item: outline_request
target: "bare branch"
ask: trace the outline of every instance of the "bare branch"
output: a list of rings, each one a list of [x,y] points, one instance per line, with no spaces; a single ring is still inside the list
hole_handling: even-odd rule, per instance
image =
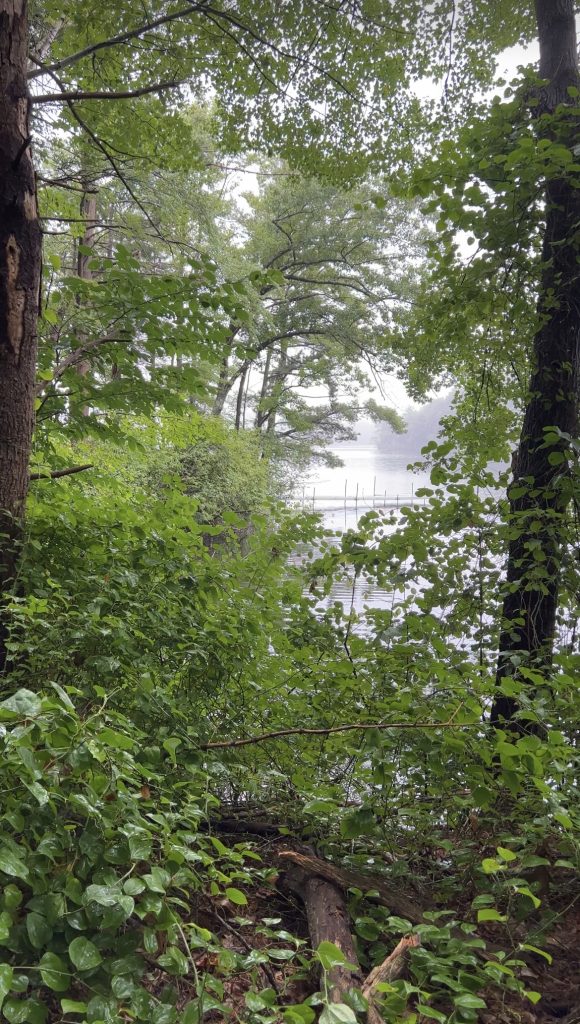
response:
[[[60,470],[57,470],[45,473],[42,472],[30,474],[29,479],[30,481],[34,481],[44,479],[53,479],[60,478],[71,475],[93,468],[93,464],[82,464],[84,465],[75,466]]]
[[[445,729],[450,728],[459,729],[479,727],[479,723],[457,723],[452,720],[454,716],[446,722],[415,722],[359,723],[323,728],[292,728],[279,730],[247,738],[232,740],[213,741],[200,745],[200,749],[236,748],[292,735],[315,736],[323,736],[350,731],[391,730]]]
[[[161,92],[185,84],[184,80],[170,80],[127,91],[84,91],[49,93],[31,96],[31,102],[35,104],[58,102],[97,100],[119,100],[135,98],[148,94]]]

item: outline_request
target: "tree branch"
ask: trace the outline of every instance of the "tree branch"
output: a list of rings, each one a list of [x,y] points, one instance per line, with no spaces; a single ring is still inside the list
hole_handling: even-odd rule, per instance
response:
[[[181,18],[185,18],[197,12],[204,6],[203,2],[198,4],[192,4],[188,7],[143,24],[134,29],[102,41],[90,45],[64,58],[49,65],[44,66],[40,64],[38,69],[29,73],[28,78],[32,79],[40,77],[45,74],[58,71],[87,57],[102,49],[110,48],[121,44],[138,37],[160,26]]]
[[[93,100],[118,100],[136,98],[147,94],[156,93],[185,84],[184,80],[171,80],[142,87],[134,90],[124,91],[84,91],[49,93],[31,96],[31,103],[38,104],[56,102],[62,102]]]
[[[404,722],[370,723],[352,724],[322,728],[292,728],[279,730],[243,739],[214,741],[199,745],[204,750],[226,748],[235,748],[293,735],[308,736],[323,736],[350,731],[386,730],[390,729],[403,730],[440,729],[452,728],[461,729],[475,727],[479,727],[479,723],[454,723],[453,717],[446,722],[418,722],[414,723]]]
[[[59,363],[55,367],[52,378],[47,381],[41,381],[37,384],[35,392],[37,397],[41,394],[49,384],[53,384],[59,380],[68,369],[84,358],[86,354],[107,343],[122,343],[126,344],[132,341],[132,338],[121,338],[114,336],[105,336],[87,343],[74,350]]]
[[[71,475],[93,468],[93,464],[82,464],[84,465],[75,466],[60,470],[56,470],[46,473],[41,472],[30,474],[29,479],[30,481],[34,481],[44,479],[53,479],[60,478]]]

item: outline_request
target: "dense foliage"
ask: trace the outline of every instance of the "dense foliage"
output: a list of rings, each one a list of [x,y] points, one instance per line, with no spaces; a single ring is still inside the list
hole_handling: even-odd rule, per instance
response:
[[[81,1022],[320,1024],[574,1021],[580,996],[572,984],[578,891],[578,551],[577,323],[579,82],[574,46],[563,73],[528,69],[487,97],[497,54],[534,34],[532,5],[516,3],[498,15],[483,3],[467,17],[461,5],[362,3],[154,3],[139,13],[119,1],[99,7],[48,1],[34,4],[29,25],[33,148],[44,247],[32,451],[25,432],[0,438],[1,617],[0,770],[0,1012],[8,1023]],[[332,441],[355,438],[360,416],[405,429],[379,392],[386,372],[396,372],[416,399],[445,384],[453,387],[453,409],[422,456],[431,478],[411,507],[370,512],[339,536],[293,502],[298,475],[315,460],[333,463]],[[13,339],[19,267],[15,240],[0,252],[1,358]],[[7,88],[0,104],[0,157],[13,178],[30,145],[6,161],[4,125],[13,99]],[[10,507],[6,482],[23,451],[27,478]],[[0,187],[8,228],[17,205]],[[418,99],[427,77],[442,101]],[[550,15],[537,0],[540,44]],[[556,0],[563,23],[573,5]],[[374,587],[390,598],[375,608]],[[362,582],[372,597],[354,601]]]

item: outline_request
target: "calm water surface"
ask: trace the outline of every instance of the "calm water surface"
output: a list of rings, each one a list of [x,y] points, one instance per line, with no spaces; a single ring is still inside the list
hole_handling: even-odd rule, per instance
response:
[[[372,444],[353,444],[337,446],[331,450],[345,463],[340,467],[316,466],[309,472],[296,496],[304,506],[320,513],[325,527],[338,533],[355,528],[361,515],[373,508],[389,510],[400,505],[423,500],[415,498],[415,491],[429,482],[428,473],[412,473],[406,467],[413,458],[410,454],[387,450]],[[353,578],[335,584],[329,597],[325,599],[322,606],[326,607],[339,600],[348,612],[351,607],[359,615],[363,614],[365,605],[382,608],[390,607],[394,593],[369,585],[367,580]],[[340,535],[335,542],[340,544]]]

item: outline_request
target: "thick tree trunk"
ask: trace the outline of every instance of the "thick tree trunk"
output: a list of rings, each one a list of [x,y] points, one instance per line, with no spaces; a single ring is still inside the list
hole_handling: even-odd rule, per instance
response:
[[[28,486],[29,461],[34,420],[34,396],[41,259],[41,235],[37,212],[34,173],[30,147],[29,124],[29,101],[26,78],[28,51],[27,0],[0,0],[0,586],[4,594],[14,578],[18,556],[17,552]],[[6,627],[0,626],[0,667],[4,665],[2,634]]]
[[[516,698],[500,692],[503,678],[516,674],[520,664],[550,671],[556,627],[562,548],[562,532],[570,490],[561,487],[566,463],[566,438],[545,446],[547,433],[573,435],[577,428],[580,355],[580,306],[579,257],[580,191],[569,178],[563,177],[546,183],[546,218],[543,245],[543,265],[538,306],[541,323],[534,340],[534,366],[519,446],[514,460],[514,479],[509,491],[511,532],[496,683],[500,689],[492,708],[492,723],[509,722],[519,710]],[[545,119],[561,105],[577,105],[577,99],[569,97],[568,88],[580,87],[573,0],[535,0],[540,47],[540,77],[548,82],[539,92],[538,133],[572,150],[580,138],[578,115],[561,113],[557,121]]]
[[[311,943],[315,951],[322,941],[332,942],[341,950],[349,964],[353,965],[354,971],[342,965],[335,966],[327,972],[326,983],[328,997],[331,1002],[342,1003],[350,989],[362,987],[362,976],[352,935],[350,921],[344,893],[338,886],[324,878],[307,873],[299,865],[293,864],[285,875],[286,886],[299,895],[305,906]]]

